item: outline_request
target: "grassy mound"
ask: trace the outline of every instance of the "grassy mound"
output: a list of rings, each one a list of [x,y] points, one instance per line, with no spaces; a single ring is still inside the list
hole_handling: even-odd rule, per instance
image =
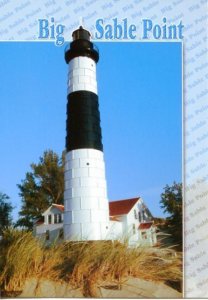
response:
[[[182,269],[181,256],[171,249],[147,248],[129,248],[127,242],[111,241],[83,242],[67,242],[60,244],[55,243],[48,247],[38,240],[29,232],[22,232],[15,230],[8,230],[4,233],[4,237],[0,244],[1,249],[0,260],[0,285],[2,290],[7,291],[21,291],[27,278],[35,277],[51,279],[51,280],[68,282],[74,287],[83,289],[85,295],[92,295],[95,287],[104,282],[112,282],[121,285],[129,275],[142,279],[156,281],[180,282],[182,279]]]

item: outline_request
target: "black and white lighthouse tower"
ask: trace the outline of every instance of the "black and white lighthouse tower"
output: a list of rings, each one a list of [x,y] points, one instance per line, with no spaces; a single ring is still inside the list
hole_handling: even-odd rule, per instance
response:
[[[109,224],[109,209],[107,197],[105,173],[105,166],[103,156],[103,150],[99,108],[96,75],[96,65],[99,59],[99,54],[98,50],[90,40],[90,33],[81,26],[71,34],[73,39],[65,53],[65,58],[66,62],[69,66],[68,79],[68,88],[67,119],[66,126],[67,130],[66,145],[65,180],[64,205],[65,209],[64,216],[64,236],[65,240],[105,240],[107,235]]]

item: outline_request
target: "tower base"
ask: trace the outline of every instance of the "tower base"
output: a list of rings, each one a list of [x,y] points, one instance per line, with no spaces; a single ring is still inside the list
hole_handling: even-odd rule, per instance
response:
[[[66,154],[65,171],[65,182],[64,205],[65,209],[64,216],[64,239],[67,240],[79,241],[86,240],[106,240],[109,228],[109,207],[106,192],[105,167],[103,157],[103,152],[95,149],[79,149],[77,150],[72,150]]]

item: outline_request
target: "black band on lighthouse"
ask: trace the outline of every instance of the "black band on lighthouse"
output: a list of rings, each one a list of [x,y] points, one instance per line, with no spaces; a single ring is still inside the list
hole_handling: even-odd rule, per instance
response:
[[[67,64],[74,58],[77,57],[84,56],[88,57],[92,59],[97,63],[99,59],[99,52],[97,47],[91,42],[87,40],[82,39],[78,39],[70,43],[70,48],[66,48],[65,55],[65,60]]]
[[[68,95],[67,114],[68,117],[66,126],[67,128],[66,147],[67,151],[86,148],[89,149],[94,149],[103,151],[102,138],[100,123],[100,116],[98,100],[98,96],[90,91],[82,91],[84,90],[71,93]]]
[[[79,29],[75,30],[72,35],[73,37],[73,42],[71,42],[69,46],[68,45],[65,51],[65,60],[67,64],[74,58],[77,57],[84,56],[88,57],[92,59],[97,63],[99,59],[99,51],[97,47],[90,41],[90,33],[81,26],[80,25]]]

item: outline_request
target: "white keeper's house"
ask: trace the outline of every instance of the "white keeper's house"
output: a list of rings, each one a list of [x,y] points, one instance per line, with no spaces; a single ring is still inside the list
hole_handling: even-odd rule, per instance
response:
[[[145,246],[152,246],[156,245],[157,241],[156,227],[154,223],[152,215],[149,210],[146,206],[142,198],[139,197],[135,198],[116,201],[109,202],[109,224],[107,230],[106,240],[122,240],[123,238],[127,238],[130,246],[144,245]],[[50,242],[57,240],[63,240],[64,205],[52,204],[42,215],[42,219],[36,220],[34,223],[33,232],[36,237],[43,238]],[[89,240],[87,236],[85,240]],[[74,237],[73,240],[77,240]]]

